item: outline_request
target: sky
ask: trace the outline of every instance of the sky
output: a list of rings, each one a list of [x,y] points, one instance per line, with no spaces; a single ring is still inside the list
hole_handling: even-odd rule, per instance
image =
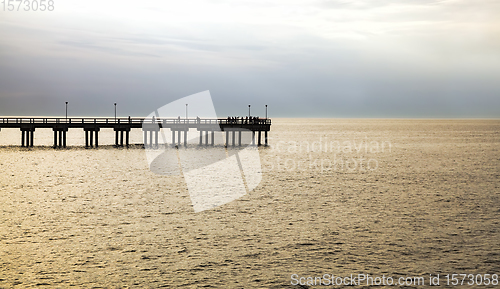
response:
[[[267,104],[270,117],[477,118],[500,118],[500,0],[362,0],[292,0],[288,1],[266,0],[239,1],[211,0],[175,1],[53,0],[53,11],[40,11],[39,1],[28,6],[19,2],[7,0],[0,4],[0,116],[63,116],[68,101],[68,116],[113,116],[116,101],[118,116],[144,116],[167,103],[209,89],[217,112],[220,117],[247,115],[250,103],[253,115],[263,116]]]

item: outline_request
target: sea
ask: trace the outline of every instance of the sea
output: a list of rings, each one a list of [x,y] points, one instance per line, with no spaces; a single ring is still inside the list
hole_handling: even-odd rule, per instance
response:
[[[140,129],[132,130],[130,147],[115,147],[113,130],[101,129],[98,148],[84,148],[84,131],[70,128],[67,148],[54,149],[52,130],[36,130],[33,149],[20,147],[21,135],[19,129],[1,129],[0,134],[0,288],[303,288],[384,287],[419,288],[435,285],[445,288],[455,288],[454,283],[470,288],[497,287],[500,270],[500,119],[313,119],[273,119],[267,146],[257,147],[261,179],[255,187],[236,199],[213,208],[195,212],[185,176],[157,174],[150,169]],[[222,148],[220,142],[214,147],[198,147],[197,133],[193,131],[188,147],[166,147],[175,154],[193,155],[195,160]]]

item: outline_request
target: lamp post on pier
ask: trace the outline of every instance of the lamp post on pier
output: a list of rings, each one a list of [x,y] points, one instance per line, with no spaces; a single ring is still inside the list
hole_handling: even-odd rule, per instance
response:
[[[115,122],[116,124],[117,115],[117,111],[116,113],[117,109],[116,107],[117,103],[115,101],[114,105],[115,111]]]
[[[248,105],[249,111],[249,120],[251,116],[251,112],[250,108],[251,110],[251,105],[250,104]]]
[[[186,119],[188,119],[188,104],[186,104]]]
[[[268,117],[268,108],[267,110],[268,105],[265,105],[266,111],[266,121]]]
[[[67,101],[65,102],[66,106],[66,121],[67,123],[68,113],[68,102]]]

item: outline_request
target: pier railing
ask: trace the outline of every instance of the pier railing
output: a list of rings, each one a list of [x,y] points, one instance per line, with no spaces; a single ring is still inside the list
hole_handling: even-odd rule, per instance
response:
[[[145,122],[149,123],[166,124],[190,124],[194,125],[199,124],[217,124],[221,125],[236,124],[271,124],[271,119],[213,119],[191,118],[186,119],[172,118],[93,118],[37,118],[15,117],[9,117],[5,118],[0,118],[0,123],[3,124],[129,124],[140,125]]]

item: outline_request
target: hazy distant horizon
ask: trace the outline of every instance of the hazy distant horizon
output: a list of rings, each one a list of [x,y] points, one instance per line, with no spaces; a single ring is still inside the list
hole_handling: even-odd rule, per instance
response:
[[[268,116],[269,119],[343,119],[341,120],[350,119],[354,119],[352,120],[361,119],[392,120],[500,120],[500,117],[318,117],[278,117]],[[65,118],[65,115],[47,115],[43,116],[39,115],[0,115],[0,118],[27,118],[31,117],[38,118]],[[111,116],[98,116],[90,115],[84,116],[78,115],[80,116],[68,116],[68,118],[104,118],[113,119],[115,115]],[[147,116],[130,115],[131,118],[144,118]],[[118,115],[117,118],[124,119],[122,118],[127,118],[130,116],[122,116]],[[178,116],[170,116],[164,118],[170,118],[177,119]],[[253,116],[257,116],[261,118],[265,118],[265,115],[252,115]],[[223,119],[227,118],[227,116],[218,116],[218,118]],[[197,116],[190,116],[189,119],[195,119]],[[238,117],[247,117],[244,115],[238,115]],[[185,117],[181,115],[181,119],[185,119]]]

